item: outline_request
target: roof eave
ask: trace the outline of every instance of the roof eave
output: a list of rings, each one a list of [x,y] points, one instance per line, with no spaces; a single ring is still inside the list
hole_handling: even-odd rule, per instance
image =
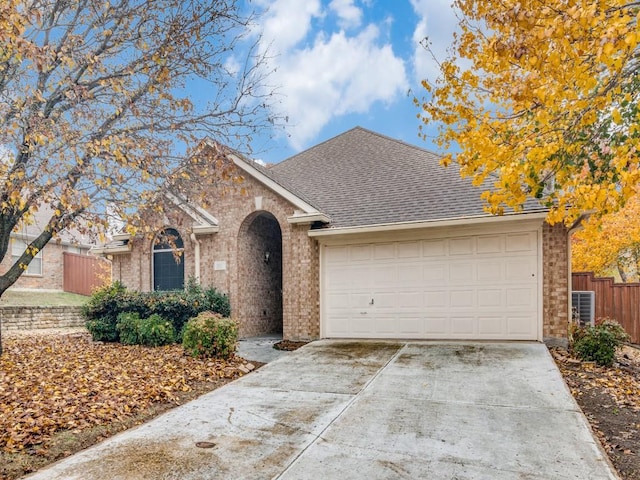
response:
[[[192,232],[196,235],[204,235],[218,233],[220,229],[218,225],[193,225],[192,228]]]
[[[131,244],[127,244],[125,245],[111,246],[95,247],[90,249],[89,253],[93,255],[98,255],[121,254],[131,253]]]
[[[505,221],[524,220],[542,220],[547,217],[547,212],[539,212],[525,213],[520,212],[501,215],[483,215],[440,219],[424,221],[418,221],[390,223],[344,227],[329,228],[309,230],[308,235],[311,237],[323,237],[345,235],[374,233],[391,231],[456,226],[481,224],[484,223],[496,223]]]
[[[330,217],[323,213],[317,212],[318,213],[299,214],[295,214],[287,218],[288,224],[310,224],[316,222],[326,223],[330,223]]]

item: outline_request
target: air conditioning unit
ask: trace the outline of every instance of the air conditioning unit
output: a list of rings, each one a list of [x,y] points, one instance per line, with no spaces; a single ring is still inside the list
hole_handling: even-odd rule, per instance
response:
[[[595,326],[595,291],[572,291],[572,315],[574,319],[579,321],[580,325],[588,325]]]

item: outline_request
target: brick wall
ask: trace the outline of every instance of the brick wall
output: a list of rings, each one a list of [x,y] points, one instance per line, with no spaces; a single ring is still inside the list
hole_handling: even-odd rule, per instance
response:
[[[566,339],[569,319],[569,272],[568,235],[566,227],[560,223],[550,227],[546,222],[543,227],[543,336],[546,342],[552,339]]]
[[[219,233],[200,235],[196,238],[200,243],[200,276],[202,285],[215,287],[229,296],[234,318],[239,321],[241,337],[270,332],[282,328],[284,338],[295,340],[319,338],[319,259],[317,242],[307,236],[309,225],[290,225],[286,218],[294,214],[294,206],[250,176],[246,175],[237,189],[214,181],[205,186],[207,198],[216,199],[208,210],[219,220]],[[136,238],[131,253],[113,255],[113,279],[121,281],[130,288],[147,291],[151,288],[151,238]],[[167,212],[166,217],[157,223],[157,229],[175,227],[183,237],[185,249],[185,279],[194,273],[194,246],[190,238],[192,219],[175,206]],[[272,284],[281,274],[274,266],[280,264],[276,254],[267,269],[263,260],[264,251],[272,248],[275,255],[275,221],[279,227],[282,239],[281,261],[282,275],[282,287]],[[281,300],[277,291],[282,288]]]
[[[43,262],[42,275],[28,275],[23,273],[13,286],[16,288],[58,290],[63,291],[63,245],[56,244],[54,239],[42,249],[42,260]],[[7,254],[0,264],[0,273],[4,273],[12,266],[11,249],[10,245]]]
[[[85,321],[81,314],[81,307],[37,307],[15,306],[4,306],[0,308],[0,315],[1,327],[3,331],[14,330],[25,330],[53,328],[84,327]]]

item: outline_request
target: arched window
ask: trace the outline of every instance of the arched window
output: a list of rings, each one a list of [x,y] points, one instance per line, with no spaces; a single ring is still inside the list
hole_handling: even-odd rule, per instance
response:
[[[157,291],[176,290],[184,288],[184,264],[183,260],[184,245],[181,237],[177,230],[168,227],[157,235],[153,247],[153,288]]]

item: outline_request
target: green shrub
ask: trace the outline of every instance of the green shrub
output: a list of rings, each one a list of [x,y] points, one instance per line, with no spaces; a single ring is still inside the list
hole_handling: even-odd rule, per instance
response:
[[[120,343],[127,345],[134,345],[140,343],[139,334],[141,320],[140,315],[136,312],[123,312],[118,315],[116,325],[119,335]]]
[[[82,308],[82,313],[86,321],[86,326],[91,334],[94,341],[118,341],[118,333],[116,327],[118,313],[121,311],[118,304],[120,296],[127,290],[121,282],[114,282],[113,284],[97,289],[92,295],[90,299]]]
[[[115,322],[112,322],[110,318],[99,318],[86,321],[86,327],[94,341],[113,342],[118,341],[118,333]]]
[[[188,301],[186,293],[182,291],[174,291],[170,292],[154,292],[147,294],[147,303],[150,313],[158,315],[171,321],[175,331],[180,333],[188,319],[198,314],[199,311],[194,304]]]
[[[598,365],[609,366],[613,364],[616,350],[621,344],[629,339],[629,337],[624,330],[621,325],[614,320],[609,319],[605,319],[594,327],[588,327],[576,330],[573,334],[573,349],[580,359],[587,361],[595,361]]]
[[[238,326],[236,322],[228,318],[224,318],[219,314],[211,312],[202,312],[196,317],[189,320],[185,326],[182,343],[185,350],[191,355],[197,357],[216,357],[227,359],[235,353],[238,336]]]
[[[208,287],[204,292],[205,302],[204,306],[206,310],[220,314],[222,317],[229,318],[231,315],[231,309],[229,299],[227,295],[219,291],[213,287]]]
[[[190,319],[205,311],[212,311],[220,314],[225,317],[230,316],[230,307],[228,297],[213,288],[204,289],[196,283],[194,279],[189,279],[185,290],[168,292],[147,292],[143,293],[126,289],[122,283],[116,282],[106,287],[96,290],[89,301],[83,308],[83,314],[86,320],[88,329],[90,321],[92,330],[97,332],[96,340],[111,341],[119,341],[120,332],[117,327],[118,317],[121,313],[137,313],[140,318],[147,318],[155,314],[160,316],[170,321],[177,336],[176,340],[180,341],[184,325]],[[130,336],[122,343],[130,343],[134,340]]]
[[[138,336],[138,340],[140,344],[148,346],[159,346],[166,345],[176,342],[176,335],[174,327],[170,321],[157,314],[154,314],[139,321]]]

